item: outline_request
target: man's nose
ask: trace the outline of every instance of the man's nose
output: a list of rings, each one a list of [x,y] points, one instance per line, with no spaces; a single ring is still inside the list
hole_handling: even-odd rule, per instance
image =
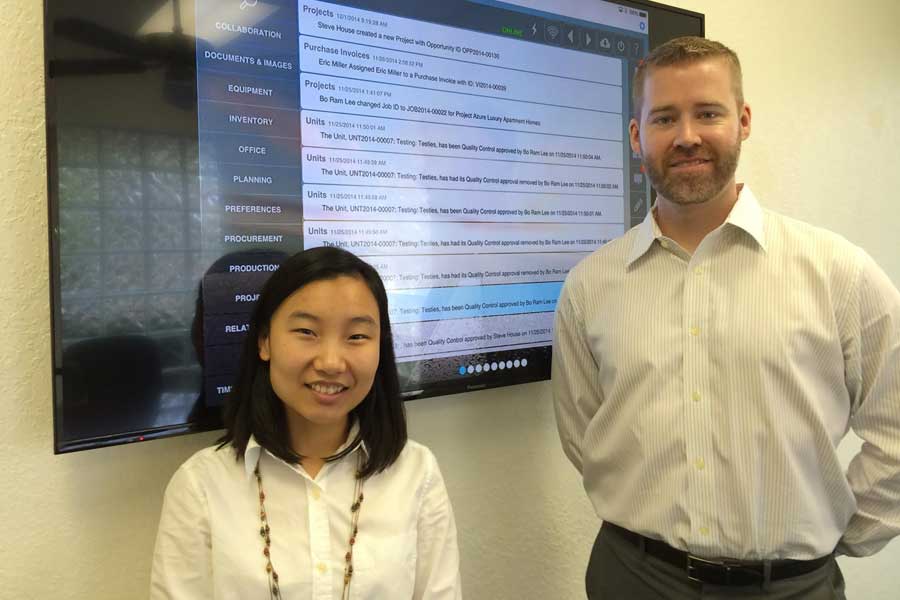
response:
[[[688,118],[678,120],[676,136],[673,142],[673,146],[684,147],[692,147],[700,145],[702,141],[697,127],[693,120]]]

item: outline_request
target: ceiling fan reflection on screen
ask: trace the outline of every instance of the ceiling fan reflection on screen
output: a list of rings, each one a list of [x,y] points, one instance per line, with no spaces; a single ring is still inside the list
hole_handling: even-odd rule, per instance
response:
[[[174,19],[172,31],[166,31],[129,35],[78,17],[59,18],[54,24],[54,34],[85,46],[119,55],[115,57],[77,59],[58,59],[50,61],[49,74],[50,78],[78,76],[135,74],[154,69],[163,69],[163,95],[171,104],[184,109],[194,109],[196,105],[196,39],[183,33],[180,14],[179,0],[172,0]]]

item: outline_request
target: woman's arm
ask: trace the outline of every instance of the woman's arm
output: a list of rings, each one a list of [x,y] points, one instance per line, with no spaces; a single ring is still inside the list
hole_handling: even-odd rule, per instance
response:
[[[174,475],[166,490],[157,536],[152,566],[150,600],[204,600],[213,598],[210,530],[206,498],[187,465],[183,465]]]
[[[461,600],[462,596],[459,568],[459,555],[456,525],[448,494],[437,461],[429,451],[428,474],[424,487],[421,507],[417,525],[417,545],[416,578],[413,600]]]

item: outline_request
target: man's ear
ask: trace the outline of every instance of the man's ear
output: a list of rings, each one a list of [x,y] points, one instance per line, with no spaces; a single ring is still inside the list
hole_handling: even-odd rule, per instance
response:
[[[258,339],[258,352],[259,358],[263,361],[269,361],[271,356],[270,352],[269,337],[268,335],[264,336],[261,335]]]
[[[740,115],[741,140],[744,141],[749,137],[751,130],[751,118],[752,114],[750,106],[744,102]]]
[[[632,118],[629,123],[629,139],[632,151],[641,156],[640,141],[640,132],[638,123],[636,119]]]

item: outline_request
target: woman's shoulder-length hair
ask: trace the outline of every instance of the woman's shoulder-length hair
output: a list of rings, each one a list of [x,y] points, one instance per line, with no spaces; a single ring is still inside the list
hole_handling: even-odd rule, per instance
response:
[[[358,423],[358,434],[343,451],[327,460],[337,460],[350,452],[360,443],[365,444],[366,458],[360,473],[366,477],[384,470],[397,460],[407,441],[405,410],[401,396],[388,311],[387,295],[381,278],[373,267],[348,251],[332,247],[321,247],[300,252],[285,260],[263,286],[250,320],[248,332],[243,344],[237,379],[226,400],[223,416],[226,433],[218,440],[220,449],[227,446],[234,447],[238,460],[242,460],[251,436],[264,448],[274,455],[292,464],[299,463],[302,457],[293,450],[290,442],[284,404],[271,387],[267,364],[259,358],[258,339],[268,334],[272,316],[285,299],[297,290],[312,282],[346,276],[359,277],[371,291],[378,305],[380,325],[380,357],[372,389],[362,402],[351,412],[350,418]]]

